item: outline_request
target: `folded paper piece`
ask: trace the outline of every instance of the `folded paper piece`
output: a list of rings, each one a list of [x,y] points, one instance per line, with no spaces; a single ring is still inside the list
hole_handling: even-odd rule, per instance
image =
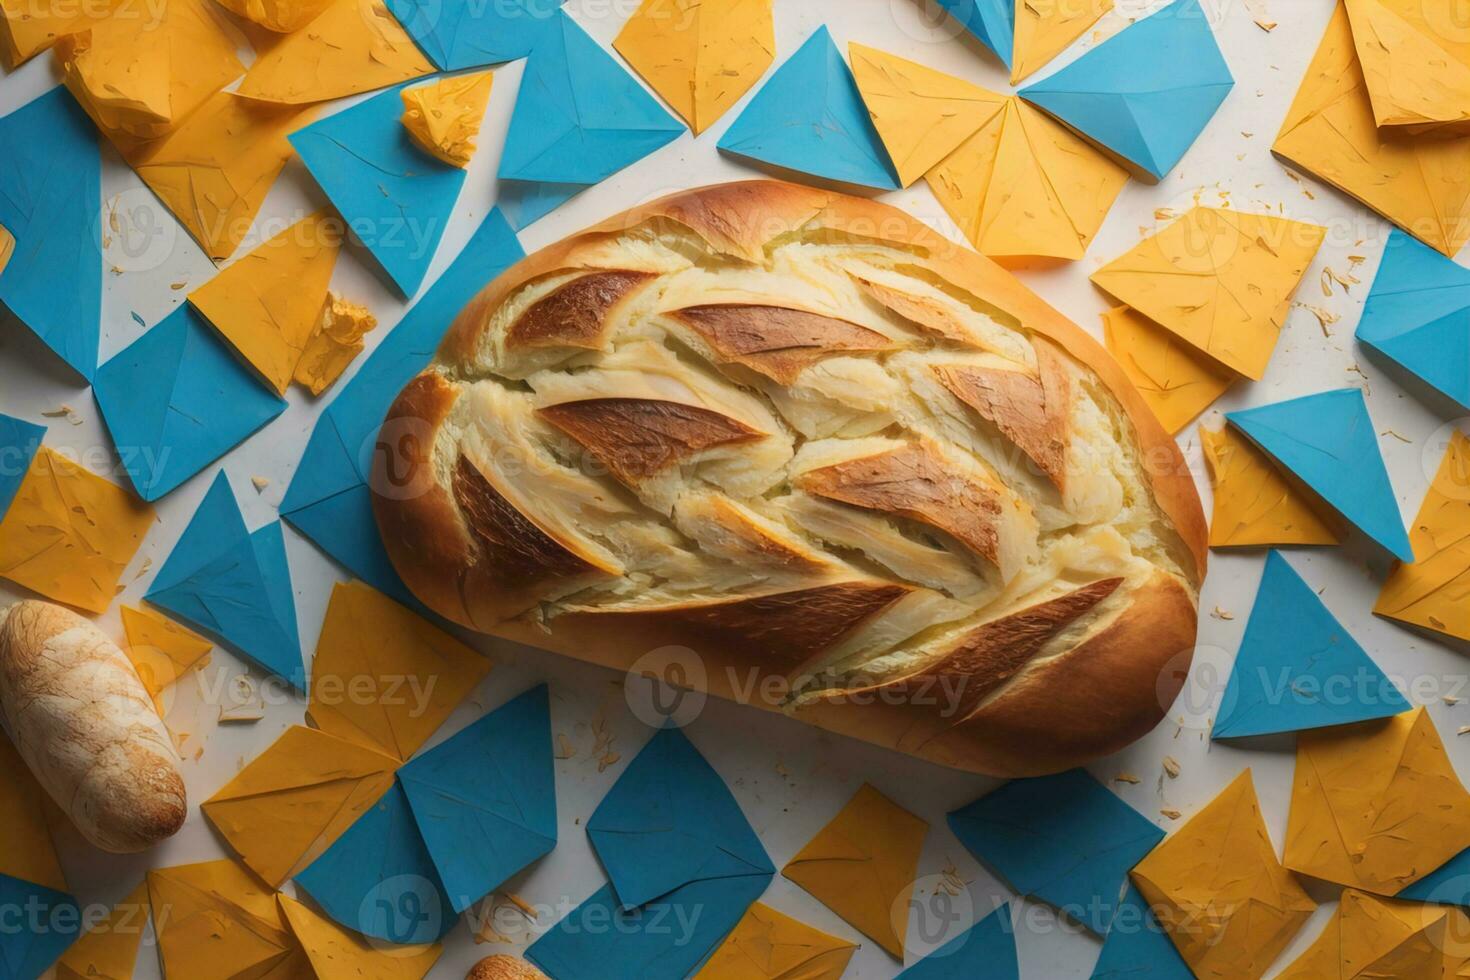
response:
[[[866,783],[827,826],[802,848],[782,870],[783,876],[793,881],[899,960],[903,961],[907,915],[895,916],[894,909],[907,911],[923,842],[929,828],[926,822],[896,804]]]
[[[50,833],[51,820],[47,810],[49,804],[44,791],[5,733],[0,731],[0,784],[6,788],[0,795],[0,876],[35,884],[54,892],[66,892],[68,885],[57,856]]]
[[[1171,5],[1127,27],[1054,74],[1021,90],[1021,96],[1047,111],[1157,181],[1171,172],[1208,124],[1235,84],[1198,0],[1176,0]]]
[[[249,977],[282,980],[311,976],[305,955],[278,907],[273,892],[260,884],[246,869],[233,860],[226,859],[149,871],[147,881],[163,975],[172,978],[188,977],[192,980],[244,980]]]
[[[412,296],[423,282],[466,178],[464,169],[441,162],[416,147],[401,123],[402,103],[400,91],[394,88],[293,133],[289,139],[310,172],[346,222],[353,236],[371,253],[405,296]],[[319,314],[321,296],[311,314]]]
[[[1211,736],[1218,739],[1291,732],[1390,717],[1410,709],[1409,704],[1375,663],[1325,607],[1321,600],[1277,551],[1267,555],[1266,566]]]
[[[663,109],[621,66],[565,13],[558,13],[531,54],[520,86],[499,171],[500,179],[586,185],[597,183],[673,141],[684,132],[683,126]]]
[[[142,499],[154,502],[203,470],[285,410],[287,403],[262,388],[250,370],[240,363],[195,310],[183,304],[97,371],[93,393],[131,484]]]
[[[405,766],[398,776],[425,844],[449,896],[453,912],[462,912],[554,848],[558,837],[548,691],[544,684],[512,700]],[[666,855],[663,860],[677,860],[676,855]]]
[[[1470,271],[1400,231],[1392,231],[1384,257],[1365,304],[1356,335],[1360,342],[1389,358],[1464,409],[1470,410],[1470,316]]]
[[[1005,98],[987,123],[925,176],[932,191],[975,247],[986,255],[1000,259],[1033,257],[1080,260],[1128,179],[1126,171],[1084,140],[1020,99]]]
[[[79,936],[82,912],[69,891],[49,834],[51,819],[43,791],[4,733],[0,732],[0,812],[0,906],[8,910],[9,922],[0,933],[0,975],[7,980],[31,980],[40,976]]]
[[[1259,980],[1317,907],[1291,873],[1279,862],[1261,816],[1251,774],[1247,768],[1220,795],[1140,862],[1132,872],[1133,882],[1196,976],[1229,977],[1233,980]]]
[[[856,944],[822,932],[758,901],[750,907],[735,928],[694,976],[692,980],[839,980],[857,948]]]
[[[57,962],[56,980],[131,980],[137,962],[139,948],[149,920],[148,890],[145,880],[109,911],[108,916],[100,921],[86,920],[82,934]]]
[[[1163,839],[1165,833],[1091,777],[1085,770],[1077,769],[1054,776],[1013,781],[948,815],[949,827],[972,854],[1002,875],[1018,893],[1044,901],[1099,934],[1105,934],[1129,870]]]
[[[697,136],[714,123],[760,79],[773,63],[775,48],[772,0],[644,0],[614,41],[614,47],[642,78],[661,95]]]
[[[248,531],[224,471],[220,472],[144,598],[304,693],[306,688],[291,581],[280,524],[277,520],[254,532]]]
[[[241,97],[262,102],[297,105],[320,102],[372,91],[432,73],[434,68],[381,0],[334,0],[307,27],[287,35],[260,55],[236,90]]]
[[[420,148],[444,162],[462,168],[468,165],[476,149],[475,141],[488,105],[494,78],[491,72],[449,77],[431,83],[402,89],[403,108],[402,123]]]
[[[1073,0],[1043,3],[1015,0],[1015,26],[1012,58],[1008,63],[1011,68],[1011,83],[1016,84],[1044,66],[1080,37],[1114,6],[1114,0]]]
[[[33,459],[0,524],[0,576],[60,603],[95,613],[104,613],[119,590],[119,581],[155,518],[151,507],[138,501],[131,493],[43,446]]]
[[[100,331],[102,279],[101,220],[101,167],[96,135],[87,118],[64,89],[56,88],[0,119],[0,144],[8,149],[0,160],[0,222],[15,238],[15,251],[0,273],[0,301],[84,380],[91,381],[97,365]]]
[[[294,380],[318,396],[337,381],[351,363],[365,348],[363,337],[377,326],[377,320],[367,308],[330,293],[320,313],[317,324],[296,367]]]
[[[1352,889],[1344,891],[1337,910],[1317,940],[1277,976],[1277,980],[1369,980],[1391,977],[1401,980],[1436,980],[1463,975],[1458,968],[1464,964],[1463,940],[1466,920],[1460,911],[1431,907],[1414,903],[1380,898]]]
[[[1128,306],[1119,306],[1103,314],[1105,344],[1166,430],[1176,435],[1228,390],[1238,377],[1235,373],[1196,351],[1179,337]]]
[[[1357,54],[1346,8],[1339,4],[1272,149],[1279,157],[1345,192],[1445,255],[1454,256],[1470,238],[1470,137],[1411,139],[1378,128]]]
[[[937,0],[941,6],[1000,59],[1007,68],[1011,68],[1016,6],[1015,0]]]
[[[1470,907],[1470,849],[1463,851],[1435,870],[1397,893],[1399,899]]]
[[[853,75],[865,105],[905,188],[940,163],[995,116],[1004,106],[1006,98],[963,80],[867,46],[854,43],[849,46]]]
[[[1215,430],[1201,424],[1199,432],[1214,491],[1214,504],[1209,543],[1212,548],[1299,545],[1337,545],[1341,539],[1336,527],[1340,520],[1323,510],[1323,505],[1308,492],[1299,488],[1272,460],[1237,430],[1227,425]]]
[[[775,872],[761,844],[724,783],[679,729],[659,730],[620,777],[588,822],[588,834],[611,882],[541,936],[525,955],[557,980],[639,980],[652,975],[688,976],[740,921],[749,906],[762,894]],[[663,920],[689,923],[684,937],[653,925]],[[609,922],[610,929],[589,930],[586,922]]]
[[[1346,7],[1375,120],[1380,127],[1405,127],[1411,133],[1445,129],[1461,132],[1470,122],[1470,45],[1456,0],[1347,0]]]
[[[3,518],[24,481],[25,477],[46,433],[45,427],[0,413],[0,457],[5,464],[0,470],[0,518]]]
[[[1470,794],[1463,788],[1426,710],[1422,707],[1389,719],[1299,734],[1297,759],[1284,859],[1286,866],[1305,874],[1379,894],[1394,895],[1470,846]]]
[[[1360,389],[1341,389],[1229,414],[1227,420],[1357,529],[1402,560],[1411,562],[1413,554],[1377,441],[1377,435]]]
[[[155,704],[163,714],[162,692],[174,683],[187,672],[200,664],[214,647],[211,642],[148,608],[135,608],[124,605],[120,609],[125,638],[125,652]]]
[[[1416,561],[1398,566],[1386,581],[1373,610],[1378,615],[1470,642],[1470,508],[1470,438],[1459,432],[1453,432],[1444,458],[1411,529],[1410,538]]]
[[[884,190],[897,189],[900,185],[851,72],[825,26],[818,29],[765,83],[718,142],[720,150],[746,159],[827,180]]]
[[[373,468],[380,425],[398,391],[429,362],[446,327],[484,284],[523,256],[522,248],[499,209],[491,211],[450,266],[389,333],[320,416],[280,508],[284,518],[331,557],[376,589],[418,609],[416,601],[397,575],[382,546],[371,509],[368,481]]]
[[[491,668],[489,660],[426,620],[359,581],[334,586],[313,662],[309,715],[313,726],[406,762],[425,743]],[[370,699],[360,696],[364,689],[374,692]]]
[[[582,184],[564,184],[507,180],[498,180],[497,207],[501,210],[512,229],[519,232],[591,186]]]
[[[487,5],[470,0],[389,0],[390,10],[424,51],[440,69],[448,71],[496,65],[520,59],[531,53],[543,31],[556,17],[564,0],[501,0]]]
[[[8,72],[13,71],[22,63],[50,47],[60,38],[84,29],[91,25],[108,19],[121,1],[100,0],[96,3],[80,4],[67,0],[0,0],[0,64]]]
[[[200,807],[201,811],[242,862],[272,887],[277,887],[317,858],[391,787],[399,760],[335,735],[296,725],[288,730]]]
[[[0,965],[7,980],[30,980],[41,977],[79,936],[82,911],[75,898],[68,894],[0,873],[0,906],[8,910],[12,923],[0,936]]]
[[[296,938],[300,942],[316,977],[351,977],[357,980],[419,980],[427,975],[442,954],[444,948],[438,943],[388,949],[376,947],[357,934],[342,928],[301,903],[281,894],[277,898],[282,912]]]
[[[1291,305],[1291,299],[1324,239],[1326,229],[1283,218],[1198,206],[1091,276],[1096,285],[1225,366],[1258,381],[1263,377]]]
[[[1010,906],[1006,904],[1001,906],[982,921],[940,947],[898,975],[894,980],[962,980],[982,976],[990,980],[1019,980],[1020,976]]]
[[[1104,941],[1102,951],[1089,980],[1194,980],[1195,975],[1187,965],[1135,886],[1129,882]]]
[[[331,4],[334,0],[217,0],[228,10],[272,32],[285,34],[296,31],[308,25]]]

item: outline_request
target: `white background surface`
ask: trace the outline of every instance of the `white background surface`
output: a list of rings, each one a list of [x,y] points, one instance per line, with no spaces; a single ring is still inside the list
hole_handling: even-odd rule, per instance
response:
[[[1217,407],[1227,410],[1349,385],[1364,388],[1404,515],[1411,520],[1438,464],[1449,413],[1436,412],[1359,353],[1351,336],[1388,230],[1383,222],[1321,184],[1290,179],[1268,150],[1334,5],[1329,0],[1205,0],[1238,84],[1182,165],[1160,185],[1129,184],[1084,260],[1061,268],[1019,271],[1026,283],[1095,334],[1106,302],[1086,277],[1155,227],[1155,209],[1223,202],[1327,225],[1328,239],[1297,297],[1342,318],[1325,329],[1308,309],[1294,309],[1266,379],[1238,386]],[[919,874],[935,875],[952,863],[968,884],[975,920],[1011,897],[949,834],[943,815],[989,789],[995,781],[958,774],[747,709],[711,703],[688,733],[732,788],[779,869],[866,780],[931,823]],[[1122,798],[1167,829],[1162,806],[1193,814],[1244,768],[1251,766],[1277,848],[1283,840],[1293,760],[1290,736],[1242,747],[1209,744],[1208,729],[1262,569],[1262,554],[1216,555],[1205,588],[1197,682],[1160,728],[1132,749],[1092,767]],[[576,757],[556,763],[562,841],[553,853],[510,885],[527,900],[543,906],[541,929],[604,882],[583,830],[586,819],[649,733],[628,711],[620,677],[544,654],[487,641],[480,644],[497,663],[477,695],[440,732],[439,739],[541,679],[552,682],[554,728],[577,747]],[[1292,563],[1415,703],[1427,703],[1462,772],[1470,772],[1470,746],[1454,736],[1470,719],[1470,703],[1449,707],[1441,696],[1467,696],[1463,655],[1371,616],[1370,609],[1386,570],[1383,561],[1349,547],[1290,553]],[[921,16],[918,0],[775,0],[779,64],[823,21],[839,41],[868,43],[999,90],[1007,90],[1001,66],[951,22]],[[7,320],[0,330],[0,411],[51,424],[48,439],[110,467],[112,450],[91,398],[26,331]],[[754,175],[715,150],[734,112],[697,140],[688,135],[558,210],[521,235],[528,252],[626,207],[676,189]],[[130,257],[126,235],[112,235],[106,261],[128,272],[105,275],[103,361],[141,334],[132,312],[153,325],[213,273],[210,264],[181,230],[172,229]],[[187,732],[185,772],[192,804],[207,798],[287,727],[303,720],[302,702],[277,704],[255,725],[219,727],[200,690],[219,676],[245,670],[232,655],[218,650],[200,680],[183,682],[167,721],[175,731]],[[275,518],[319,407],[293,387],[290,409],[223,462],[252,528]],[[148,868],[214,858],[225,852],[195,808],[181,834],[151,854],[127,858],[102,855],[63,830],[62,861],[83,903],[119,900]],[[437,276],[496,199],[495,171],[522,67],[500,68],[479,152],[430,276]],[[1099,945],[1037,906],[1029,906],[1018,937],[1023,978],[1087,978]],[[137,604],[214,476],[213,467],[170,495],[128,574],[121,602]],[[288,526],[286,533],[304,649],[313,650],[331,587],[343,573]],[[405,308],[350,249],[337,266],[333,289],[371,305],[384,325],[367,339],[380,342]],[[817,927],[854,940],[863,938],[809,896],[777,876],[764,901]],[[295,161],[269,196],[260,218],[293,220],[324,202]],[[483,954],[523,949],[535,930],[511,928],[512,946],[476,945],[461,922],[432,977],[457,978]],[[610,45],[635,0],[570,0],[566,9],[601,42]],[[153,199],[109,147],[104,147],[103,199],[125,214]],[[47,56],[0,80],[0,114],[20,106],[55,83]],[[959,237],[923,184],[887,199]],[[899,966],[872,942],[863,942],[847,977],[891,978]],[[591,755],[591,725],[600,719],[615,733],[620,761],[601,773]],[[1102,36],[1162,3],[1119,0],[1119,9],[1099,23]],[[1363,285],[1325,297],[1320,282],[1323,267],[1359,276]],[[1324,906],[1280,963],[1314,939],[1330,910]],[[1181,437],[1209,503],[1196,437]],[[136,976],[158,976],[153,950],[145,946]],[[1183,765],[1179,779],[1162,779],[1160,762],[1170,754]],[[71,405],[80,424],[40,416]],[[1267,14],[1280,25],[1268,34],[1252,21]],[[115,605],[102,624],[120,636]],[[1140,777],[1136,785],[1112,782],[1123,771]],[[253,475],[271,480],[258,495],[250,486]],[[1369,256],[1355,270],[1347,256]]]

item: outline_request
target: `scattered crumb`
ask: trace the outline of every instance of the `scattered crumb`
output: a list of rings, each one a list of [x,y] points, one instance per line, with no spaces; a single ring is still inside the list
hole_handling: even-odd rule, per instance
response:
[[[1124,772],[1120,772],[1114,776],[1114,782],[1127,783],[1131,785],[1136,785],[1141,782],[1140,778],[1132,773]]]
[[[936,888],[936,892],[941,892],[952,897],[958,896],[966,890],[968,882],[960,876],[957,868],[951,858],[946,854],[946,866],[942,869],[940,882]]]
[[[1317,319],[1325,337],[1332,337],[1329,327],[1335,324],[1341,319],[1339,315],[1323,308],[1304,303],[1297,303],[1296,305],[1311,312]]]
[[[1445,695],[1442,699],[1445,704],[1449,706],[1453,706],[1459,703],[1461,699],[1451,695]]]
[[[537,920],[537,914],[535,908],[515,893],[508,892],[503,895],[509,903],[521,912],[529,921],[534,922]]]
[[[1217,604],[1212,611],[1211,615],[1215,618],[1226,621],[1232,621],[1235,619],[1234,614],[1221,608]]]
[[[174,291],[178,291],[186,288],[188,284],[187,281],[180,281],[170,284],[170,289]]]
[[[153,560],[151,556],[146,556],[140,566],[134,577],[135,581],[147,574],[150,570],[152,566]]]
[[[1179,762],[1173,756],[1165,756],[1162,762],[1162,767],[1165,773],[1171,778],[1177,778],[1181,772],[1181,767]]]
[[[1412,440],[1392,429],[1387,429],[1380,433],[1380,436],[1390,436],[1406,444],[1412,444]]]
[[[1255,24],[1264,31],[1269,33],[1279,26],[1277,22],[1258,19],[1255,20]]]
[[[564,733],[557,733],[557,745],[554,753],[554,757],[559,760],[565,760],[573,758],[576,754],[576,748]]]
[[[218,719],[219,724],[252,724],[261,720],[266,716],[263,707],[257,706],[245,706],[240,708],[221,709]]]
[[[1178,821],[1182,816],[1182,811],[1172,807],[1165,807],[1160,809],[1160,813],[1168,819]]]
[[[621,757],[618,753],[610,751],[597,760],[599,772],[602,772],[619,761]]]
[[[78,416],[74,408],[67,404],[63,404],[58,409],[42,412],[41,415],[47,418],[64,418],[71,424],[75,426],[79,426],[83,424],[83,420]]]
[[[1462,736],[1470,733],[1470,725],[1465,726],[1460,726],[1456,734]]]
[[[251,481],[257,493],[261,493],[269,486],[271,481],[267,478],[259,476],[252,476]]]

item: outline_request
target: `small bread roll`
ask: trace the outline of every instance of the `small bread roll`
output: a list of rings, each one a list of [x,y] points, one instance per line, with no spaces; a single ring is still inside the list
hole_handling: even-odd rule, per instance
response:
[[[497,954],[484,959],[474,966],[466,976],[466,980],[547,980],[546,976],[534,966],[509,955]]]
[[[111,853],[132,853],[148,849],[176,833],[186,819],[187,802],[178,753],[142,682],[125,654],[95,625],[61,606],[26,600],[0,612],[0,719],[37,779],[92,844]]]

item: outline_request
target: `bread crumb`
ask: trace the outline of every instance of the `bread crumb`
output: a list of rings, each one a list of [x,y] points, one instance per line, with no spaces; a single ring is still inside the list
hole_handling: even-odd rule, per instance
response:
[[[1179,762],[1173,756],[1165,756],[1162,761],[1162,767],[1165,773],[1171,778],[1177,778],[1181,772],[1181,767]]]
[[[553,756],[559,760],[564,760],[573,758],[576,754],[575,747],[564,733],[557,733],[557,746]]]
[[[1453,706],[1459,703],[1461,699],[1451,695],[1445,695],[1442,699],[1445,704],[1449,706]]]
[[[251,482],[257,493],[261,493],[269,486],[271,481],[267,478],[259,476],[252,476]]]
[[[1172,807],[1165,807],[1160,809],[1160,813],[1168,819],[1176,821],[1182,817],[1182,811]]]
[[[1141,781],[1139,777],[1129,772],[1120,772],[1113,777],[1114,782],[1126,783],[1132,785],[1138,785]]]
[[[84,424],[84,420],[78,415],[73,407],[68,404],[62,404],[58,409],[42,412],[41,415],[47,418],[63,418],[75,427]]]
[[[598,759],[598,771],[602,772],[620,760],[621,756],[615,752],[610,751]]]
[[[1219,605],[1216,605],[1210,615],[1215,618],[1226,621],[1232,621],[1236,618],[1233,613],[1222,609]]]

